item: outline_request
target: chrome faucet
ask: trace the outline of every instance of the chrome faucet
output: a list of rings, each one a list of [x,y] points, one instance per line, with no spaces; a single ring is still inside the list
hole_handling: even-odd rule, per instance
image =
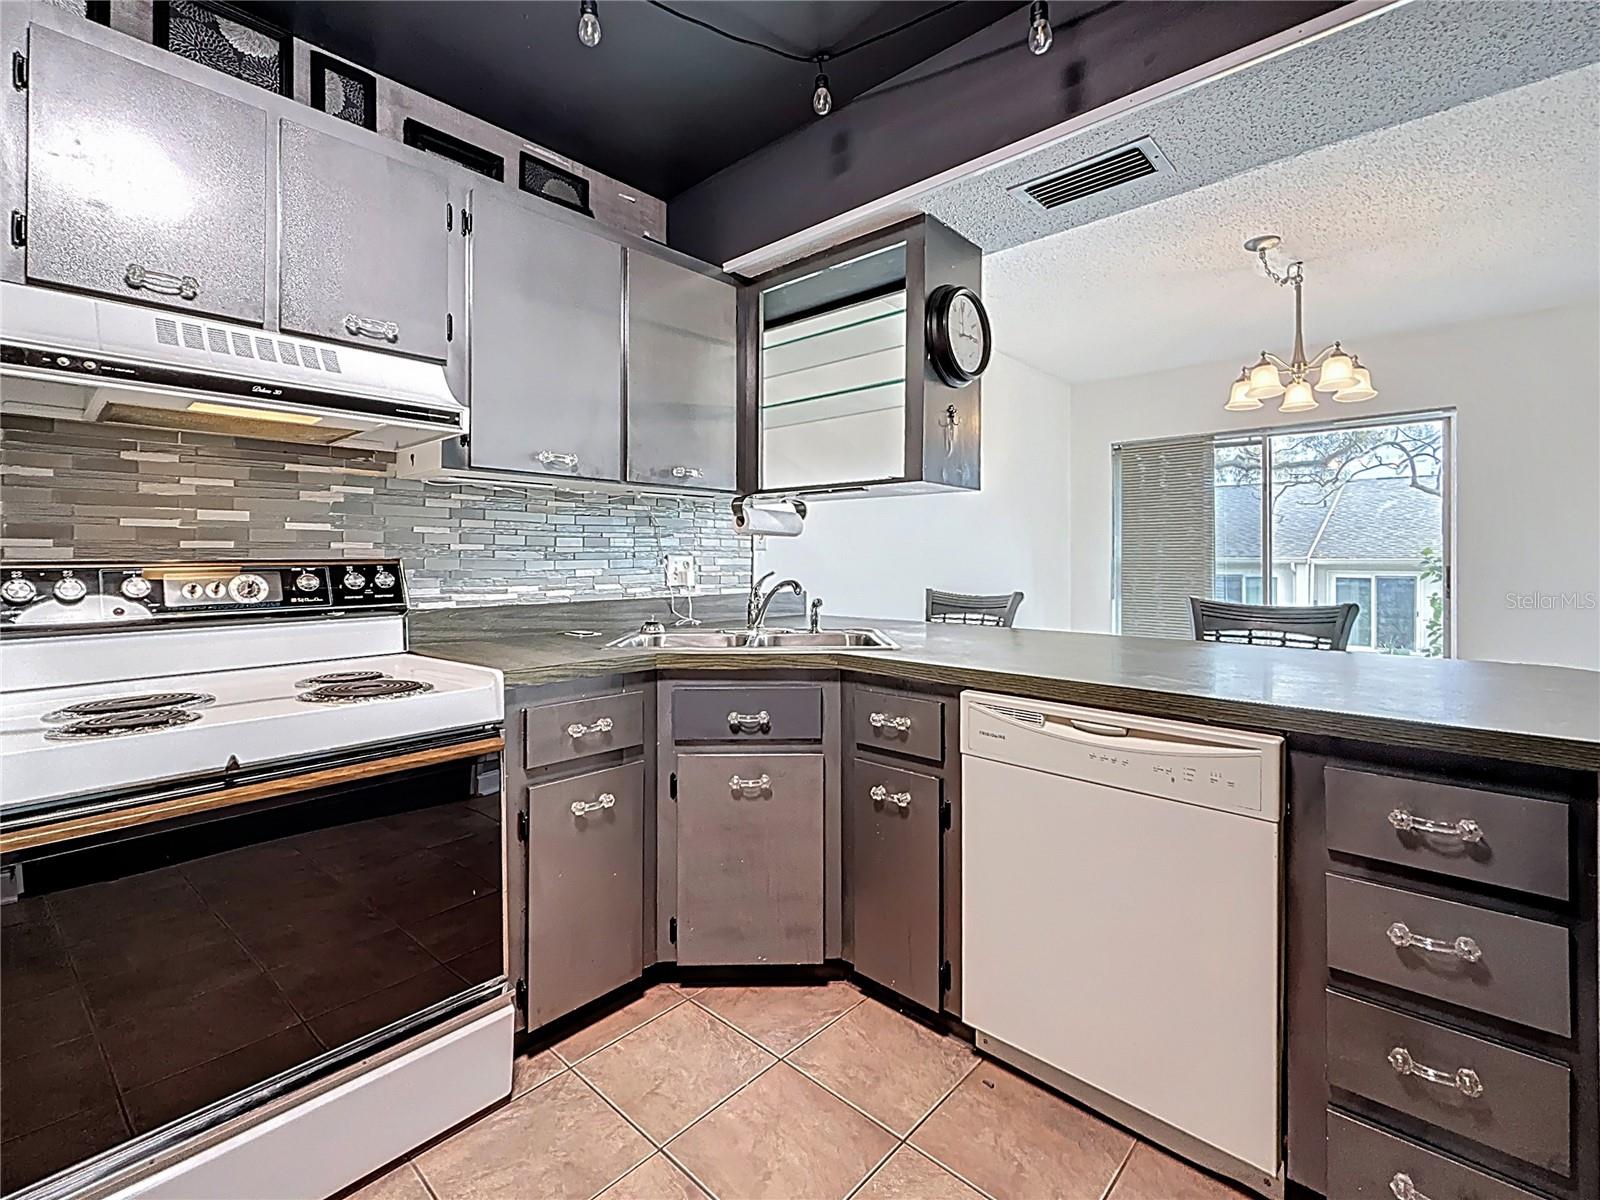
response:
[[[774,585],[763,595],[761,591],[762,585],[777,572],[770,572],[758,579],[753,579],[747,603],[747,629],[753,632],[758,632],[762,629],[770,604],[780,592],[788,590],[797,595],[803,595],[803,586],[795,579],[785,579]]]

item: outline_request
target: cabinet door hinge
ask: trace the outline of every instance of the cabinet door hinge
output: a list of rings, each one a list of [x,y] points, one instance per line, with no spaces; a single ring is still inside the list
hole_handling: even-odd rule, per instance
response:
[[[677,918],[675,917],[669,919],[669,942],[675,946],[677,942],[678,924]]]
[[[676,772],[672,772],[669,777],[669,797],[675,801],[678,797],[678,777]]]
[[[519,978],[515,986],[515,1004],[517,1008],[525,1013],[527,1011],[528,989],[526,980]]]
[[[945,960],[941,962],[939,970],[939,980],[941,993],[950,991],[952,980],[952,966],[949,960]]]
[[[10,241],[13,246],[21,247],[26,245],[27,229],[26,215],[19,210],[12,210],[10,217]]]
[[[950,830],[952,826],[952,819],[953,815],[952,802],[948,799],[941,799],[939,810],[941,829],[946,830]]]
[[[516,832],[519,841],[527,842],[529,838],[529,817],[527,811],[519,811],[516,820]]]
[[[453,313],[447,312],[446,325],[446,334],[447,342],[453,341]]]
[[[446,226],[447,232],[452,232],[454,227],[453,205],[447,201],[446,210]]]
[[[29,86],[28,58],[20,51],[14,51],[12,58],[12,85],[17,90],[24,90]]]
[[[470,235],[472,224],[472,212],[468,209],[464,207],[461,216],[461,228],[463,237]]]

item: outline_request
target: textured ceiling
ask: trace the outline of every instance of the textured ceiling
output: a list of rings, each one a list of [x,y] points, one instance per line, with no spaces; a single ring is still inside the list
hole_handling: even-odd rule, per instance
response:
[[[1312,149],[1417,118],[1600,60],[1600,5],[1530,0],[1466,3],[1451,0],[1413,0],[1157,103],[1110,119],[1042,149],[943,186],[916,204],[988,251],[998,251],[1198,187]],[[1020,204],[1005,188],[1149,135],[1173,165],[1172,174],[1154,177],[1045,213]]]
[[[1337,336],[1359,350],[1361,337],[1545,307],[1600,296],[1600,67],[1591,66],[1257,169],[1100,221],[985,258],[985,288],[998,348],[1069,381],[1088,381],[1229,358],[1251,359],[1264,347],[1286,355],[1292,338],[1292,295],[1268,282],[1241,243],[1254,233],[1281,233],[1284,253],[1305,259],[1307,343],[1312,352]]]

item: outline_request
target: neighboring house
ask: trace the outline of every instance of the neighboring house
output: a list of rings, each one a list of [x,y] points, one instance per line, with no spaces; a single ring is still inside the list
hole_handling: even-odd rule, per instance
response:
[[[1271,595],[1263,596],[1261,573],[1261,494],[1258,485],[1222,485],[1215,488],[1216,598],[1252,603],[1327,604],[1354,601],[1361,608],[1350,642],[1351,648],[1427,654],[1427,622],[1441,583],[1428,577],[1426,556],[1441,554],[1441,497],[1425,489],[1438,487],[1436,479],[1422,479],[1418,488],[1407,478],[1365,477],[1326,489],[1314,484],[1292,484],[1273,500]]]

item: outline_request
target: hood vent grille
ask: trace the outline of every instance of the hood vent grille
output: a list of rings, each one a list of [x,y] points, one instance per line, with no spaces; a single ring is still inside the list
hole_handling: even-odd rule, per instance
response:
[[[1170,163],[1150,138],[1144,138],[1050,174],[1010,187],[1009,191],[1031,207],[1047,211],[1114,189],[1151,176],[1170,173]]]
[[[330,347],[317,347],[280,340],[276,342],[260,336],[252,338],[244,333],[186,321],[181,322],[159,316],[154,318],[155,340],[162,345],[205,351],[215,354],[279,363],[338,374],[341,370],[336,352]]]

